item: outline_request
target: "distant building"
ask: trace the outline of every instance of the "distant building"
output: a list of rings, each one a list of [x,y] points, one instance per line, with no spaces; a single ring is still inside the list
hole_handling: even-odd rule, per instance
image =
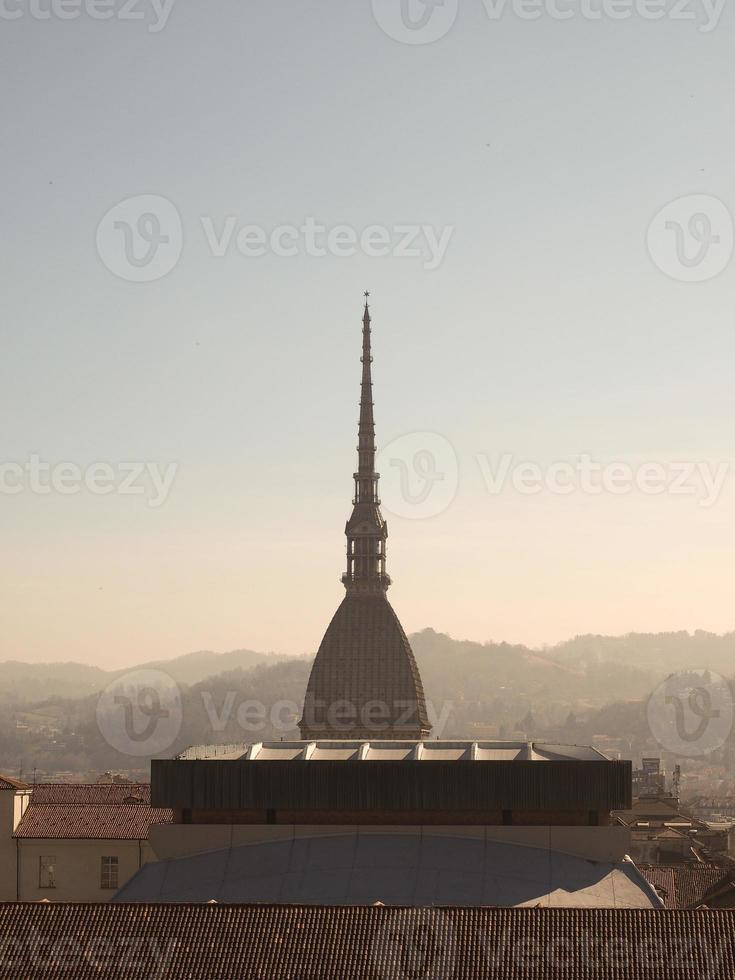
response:
[[[681,807],[678,799],[659,795],[636,798],[631,808],[613,814],[615,820],[631,830],[631,856],[636,863],[662,865],[706,862],[708,854],[726,856],[729,850],[729,834],[727,830],[721,831],[714,830],[705,823],[693,816]]]
[[[641,768],[633,771],[633,797],[665,796],[666,792],[666,774],[661,764],[661,758],[643,758]]]
[[[352,514],[346,526],[347,548],[347,567],[342,579],[347,593],[329,626],[319,648],[308,683],[300,728],[303,739],[347,738],[420,739],[428,735],[430,730],[421,680],[409,641],[386,595],[391,580],[386,571],[387,525],[381,513],[375,459],[376,451],[372,385],[371,318],[366,301],[363,320],[362,373],[358,447],[358,469],[354,475],[355,489]]]
[[[2,777],[0,782],[0,856],[2,871],[0,887],[3,901],[108,901],[146,861],[156,859],[148,841],[150,826],[173,820],[171,810],[151,808],[150,786],[145,784],[39,784],[33,787]]]
[[[721,908],[735,908],[735,871],[712,864],[697,863],[693,864],[667,866],[642,864],[638,866],[644,877],[657,891],[667,908],[674,909]]]
[[[152,761],[152,804],[175,812],[173,823],[151,827],[151,844],[161,863],[144,866],[120,892],[115,901],[255,901],[280,903],[422,905],[597,905],[644,908],[660,907],[661,901],[629,859],[630,832],[610,815],[631,806],[631,762],[610,760],[591,747],[529,742],[525,730],[515,740],[431,741],[422,685],[408,641],[387,599],[386,528],[379,505],[372,389],[371,316],[366,302],[362,327],[362,388],[354,508],[347,527],[346,595],[324,637],[309,679],[301,723],[302,741],[193,748],[170,760]],[[529,729],[535,724],[530,713],[521,724]]]
[[[523,742],[359,741],[324,740],[191,749],[172,760],[152,761],[152,801],[175,812],[174,823],[151,827],[151,844],[161,862],[144,866],[117,895],[114,901],[167,902],[244,901],[406,905],[541,905],[545,907],[584,905],[647,908],[661,906],[660,899],[626,856],[631,838],[626,828],[611,825],[611,810],[630,798],[630,762],[612,762],[591,748]]]

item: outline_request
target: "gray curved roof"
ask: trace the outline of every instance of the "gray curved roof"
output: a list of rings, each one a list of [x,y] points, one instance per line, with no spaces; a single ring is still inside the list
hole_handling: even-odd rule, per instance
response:
[[[400,905],[512,906],[638,908],[663,907],[661,902],[631,861],[598,862],[547,849],[494,840],[484,835],[431,834],[420,830],[381,833],[362,829],[344,833],[300,837],[238,846],[144,865],[113,899],[119,902],[254,902],[335,905],[373,904]]]

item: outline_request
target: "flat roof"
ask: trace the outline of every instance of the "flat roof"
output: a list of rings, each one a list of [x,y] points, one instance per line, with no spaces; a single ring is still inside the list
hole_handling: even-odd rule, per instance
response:
[[[477,741],[463,740],[447,741],[379,740],[369,741],[347,740],[285,741],[193,746],[176,755],[176,759],[184,761],[335,761],[420,761],[608,761],[607,756],[590,746],[567,745],[532,741]]]

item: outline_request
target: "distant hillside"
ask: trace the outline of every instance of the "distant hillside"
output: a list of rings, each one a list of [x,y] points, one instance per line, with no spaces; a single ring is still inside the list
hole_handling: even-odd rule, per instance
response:
[[[588,743],[599,736],[628,739],[633,756],[652,749],[645,723],[645,703],[650,693],[665,676],[684,667],[706,668],[731,676],[735,662],[734,637],[684,633],[619,637],[580,637],[542,652],[519,645],[462,641],[428,629],[410,636],[434,722],[442,719],[434,734],[447,738],[486,737],[520,737],[519,732]],[[0,770],[11,774],[36,768],[50,772],[87,772],[147,767],[148,759],[125,760],[105,742],[96,723],[97,694],[115,678],[126,674],[78,664],[28,665],[10,661],[0,664]],[[141,663],[140,668],[162,669],[177,680],[180,687],[185,716],[179,736],[167,755],[192,743],[243,741],[297,736],[296,725],[311,664],[310,658],[288,658],[242,650],[221,654],[201,651],[170,660]],[[251,725],[251,705],[262,706],[262,722]]]
[[[581,697],[602,698],[607,701],[640,697],[642,688],[677,670],[705,668],[727,676],[735,665],[735,632],[720,636],[702,631],[652,634],[633,634],[617,637],[591,635],[579,636],[542,651],[519,645],[465,641],[428,629],[412,635],[410,640],[424,676],[425,689],[437,691],[436,696],[488,696],[507,685],[536,693],[563,685]],[[217,674],[271,664],[289,658],[242,649],[224,653],[205,651],[189,653],[170,660],[156,660],[113,671],[74,662],[29,664],[14,660],[0,662],[0,701],[31,704],[50,697],[78,697],[95,693],[128,670],[160,668],[181,684],[192,685]]]
[[[587,669],[591,666],[605,662],[632,666],[666,675],[686,669],[707,669],[728,676],[735,667],[735,632],[720,635],[698,630],[693,633],[684,632],[649,634],[633,633],[617,637],[593,635],[581,635],[545,651],[547,655],[560,662],[578,669]]]
[[[16,661],[0,662],[0,699],[17,703],[32,703],[56,695],[63,697],[79,697],[101,690],[108,682],[112,675],[97,667],[70,662],[62,663],[29,664]]]
[[[246,670],[237,669],[207,678],[191,686],[181,684],[183,723],[176,741],[166,749],[164,755],[171,755],[192,744],[238,742],[298,736],[295,726],[310,667],[306,659],[279,660],[271,657],[267,662]],[[147,769],[150,759],[145,757],[132,758],[121,754],[105,741],[97,720],[98,694],[74,698],[52,697],[33,706],[18,706],[0,712],[0,771],[12,775],[37,769],[45,773],[68,772],[86,774],[108,770]],[[253,722],[248,707],[254,703],[265,706],[262,723]]]
[[[238,650],[225,653],[203,652],[189,653],[173,659],[146,662],[121,670],[104,670],[98,667],[73,662],[33,664],[11,661],[0,662],[0,700],[17,704],[33,704],[51,697],[76,698],[97,693],[105,688],[112,680],[130,671],[142,669],[158,669],[166,672],[179,683],[188,685],[195,684],[213,675],[237,669],[247,670],[259,664],[273,663],[280,658],[247,650]]]
[[[426,696],[445,699],[480,701],[512,696],[540,704],[579,699],[602,704],[612,700],[623,700],[641,697],[659,679],[659,673],[651,669],[603,660],[565,660],[557,655],[557,650],[540,652],[520,645],[460,641],[428,629],[412,635],[410,639],[421,672]]]
[[[260,665],[269,665],[286,658],[273,654],[263,654],[248,650],[235,650],[226,653],[200,652],[186,654],[171,660],[152,661],[138,665],[135,669],[158,669],[164,671],[179,683],[189,685],[196,684],[209,677],[231,671],[247,670]]]

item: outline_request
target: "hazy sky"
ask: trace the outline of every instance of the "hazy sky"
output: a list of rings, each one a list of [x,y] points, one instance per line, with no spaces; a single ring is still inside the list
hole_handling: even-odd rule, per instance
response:
[[[296,653],[314,651],[338,603],[355,459],[362,291],[372,289],[378,442],[395,446],[383,459],[392,601],[408,632],[430,626],[460,637],[544,643],[584,632],[731,628],[735,473],[728,473],[714,504],[699,476],[734,462],[735,269],[727,210],[735,210],[735,11],[689,2],[696,20],[647,19],[641,0],[619,21],[597,0],[542,7],[509,5],[500,19],[480,0],[431,9],[398,1],[177,0],[169,10],[138,0],[131,20],[119,0],[97,7],[71,0],[4,0],[0,21],[3,312],[0,369],[3,559],[0,574],[0,659],[76,659],[110,666],[202,649],[248,648]],[[122,492],[120,464],[179,467],[162,505],[149,482],[140,496]],[[610,493],[614,464],[658,465],[665,492]],[[585,456],[604,466],[608,490],[562,466]],[[404,225],[424,248],[423,256],[365,254],[405,240]],[[310,244],[303,222],[337,230],[328,246]],[[650,255],[646,229],[668,202],[691,197],[664,214]],[[374,230],[373,245],[351,244],[338,227]],[[76,474],[111,493],[73,491]],[[53,469],[58,488],[42,493],[44,464]],[[488,485],[502,463],[509,474],[500,489]],[[243,227],[252,225],[243,252],[235,244]],[[538,478],[540,493],[518,491]],[[519,476],[520,461],[538,468]],[[447,248],[431,251],[431,234]]]

